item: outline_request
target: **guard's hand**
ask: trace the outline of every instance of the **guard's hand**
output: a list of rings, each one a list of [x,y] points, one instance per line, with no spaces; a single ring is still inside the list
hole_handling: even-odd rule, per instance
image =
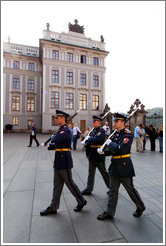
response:
[[[81,144],[85,144],[89,137],[90,139],[90,136],[89,136],[87,136],[82,142],[81,140]]]
[[[112,141],[113,140],[107,139],[105,143],[107,145],[109,145]]]
[[[48,146],[43,143],[39,144],[43,147]]]
[[[104,153],[99,147],[97,150],[98,154],[104,154]]]

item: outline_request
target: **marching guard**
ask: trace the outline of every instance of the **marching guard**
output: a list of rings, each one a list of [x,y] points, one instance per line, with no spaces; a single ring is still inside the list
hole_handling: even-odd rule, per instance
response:
[[[95,175],[96,169],[97,167],[101,174],[107,187],[109,188],[109,175],[105,167],[105,156],[98,154],[97,149],[98,148],[104,143],[105,139],[105,132],[103,128],[101,125],[102,118],[98,116],[93,116],[93,125],[94,129],[93,130],[90,134],[90,136],[86,137],[85,146],[87,155],[89,162],[89,171],[87,183],[87,186],[82,192],[83,195],[89,195],[92,193],[94,186]]]
[[[60,198],[64,184],[65,183],[68,188],[76,199],[78,204],[77,205],[74,209],[75,212],[80,212],[87,203],[87,202],[82,195],[78,187],[73,180],[72,176],[72,172],[71,170],[73,167],[73,163],[70,149],[71,143],[71,132],[69,128],[66,123],[66,119],[70,116],[66,113],[62,111],[58,110],[56,110],[56,114],[55,119],[56,123],[59,125],[59,129],[57,133],[56,134],[52,136],[51,143],[55,143],[55,149],[54,170],[53,192],[53,195],[52,200],[50,206],[40,212],[41,217],[42,216],[50,214],[56,214],[60,204]]]
[[[101,155],[104,154],[105,156],[112,155],[111,163],[109,167],[110,181],[110,188],[107,206],[107,209],[101,214],[97,216],[97,220],[112,219],[115,214],[118,198],[118,192],[121,183],[126,190],[128,194],[136,206],[136,210],[132,215],[136,217],[140,217],[145,209],[145,206],[139,194],[135,188],[133,184],[133,178],[135,175],[134,167],[130,158],[130,153],[131,147],[133,140],[133,136],[131,132],[127,129],[125,129],[125,123],[127,119],[125,115],[118,113],[114,113],[114,129],[118,129],[112,139],[113,140],[109,139],[105,142],[108,146],[108,150],[102,151],[99,148],[98,151]]]

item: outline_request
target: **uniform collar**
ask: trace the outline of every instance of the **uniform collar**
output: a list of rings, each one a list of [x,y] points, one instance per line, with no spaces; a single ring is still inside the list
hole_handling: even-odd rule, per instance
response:
[[[123,133],[125,129],[125,127],[122,129],[121,129],[119,133]]]
[[[101,125],[99,127],[95,128],[96,130],[100,129]]]
[[[59,128],[62,128],[67,125],[66,123]]]

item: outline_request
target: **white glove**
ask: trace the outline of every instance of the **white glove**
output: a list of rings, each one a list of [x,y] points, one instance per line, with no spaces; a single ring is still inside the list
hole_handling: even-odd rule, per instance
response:
[[[82,142],[81,140],[81,144],[85,144],[85,141],[89,139],[90,137],[91,136],[87,136]]]
[[[112,141],[113,140],[107,139],[105,143],[107,145],[109,145]]]
[[[99,147],[97,150],[98,154],[104,154],[104,153]]]
[[[47,147],[48,146],[43,143],[39,144],[43,147]]]

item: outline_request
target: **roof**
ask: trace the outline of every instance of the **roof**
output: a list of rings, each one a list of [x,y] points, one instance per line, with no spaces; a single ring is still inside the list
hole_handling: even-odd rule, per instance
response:
[[[55,40],[45,39],[39,39],[41,42],[42,40],[51,42],[58,43],[66,45],[68,45],[76,47],[90,49],[95,51],[99,51],[107,53],[110,53],[108,51],[102,50],[98,48],[92,48],[94,47],[91,48],[86,46],[82,46],[73,44],[63,42]]]

